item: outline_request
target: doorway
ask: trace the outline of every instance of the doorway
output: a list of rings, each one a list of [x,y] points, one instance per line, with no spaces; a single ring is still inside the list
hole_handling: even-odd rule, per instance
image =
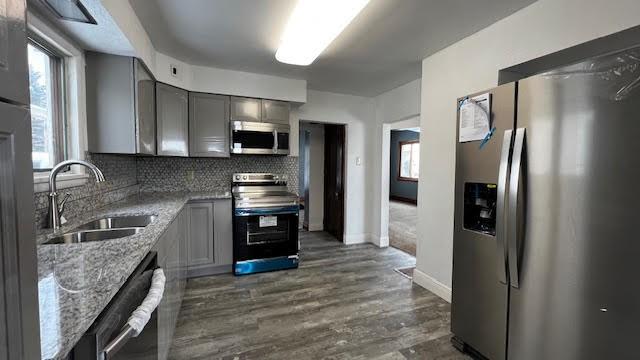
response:
[[[417,209],[420,148],[420,135],[419,128],[391,129],[389,145],[389,220],[388,227],[389,245],[414,257],[416,256],[417,233]]]
[[[344,237],[344,178],[345,156],[345,125],[325,124],[325,148],[324,168],[325,172],[324,191],[324,223],[325,231],[331,234],[337,239],[342,240]]]
[[[346,141],[346,126],[339,124],[327,124],[304,121],[300,121],[299,177],[301,200],[301,230],[314,231],[325,231],[338,241],[343,241],[344,233],[345,203],[344,205]]]

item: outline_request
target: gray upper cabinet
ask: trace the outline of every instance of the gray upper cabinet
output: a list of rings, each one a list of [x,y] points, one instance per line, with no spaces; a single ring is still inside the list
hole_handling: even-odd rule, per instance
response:
[[[155,79],[140,60],[134,58],[93,52],[87,52],[85,56],[86,62],[86,76],[88,148],[90,152],[105,153],[134,154],[145,154],[152,155],[156,154],[155,141]]]
[[[230,98],[226,96],[190,92],[189,95],[189,155],[193,157],[229,157],[230,153],[229,148],[229,139],[230,135],[229,126],[229,110]]]
[[[251,121],[260,122],[262,118],[261,112],[262,108],[261,101],[260,99],[237,97],[230,97],[230,121]]]
[[[155,93],[155,80],[149,71],[144,66],[141,61],[134,59],[134,86],[136,119],[138,119],[136,129],[136,142],[137,153],[142,154],[156,154],[156,116]]]
[[[284,124],[289,125],[290,103],[282,101],[266,100],[262,100],[262,121],[265,122]]]
[[[27,43],[26,36],[26,24],[25,20],[26,10],[26,1],[22,0],[0,0],[0,98],[8,99],[15,103],[24,104],[29,104],[30,99],[28,81]]]
[[[188,92],[184,90],[162,83],[156,83],[157,147],[157,154],[168,156],[181,156],[185,157],[189,156],[188,149]]]

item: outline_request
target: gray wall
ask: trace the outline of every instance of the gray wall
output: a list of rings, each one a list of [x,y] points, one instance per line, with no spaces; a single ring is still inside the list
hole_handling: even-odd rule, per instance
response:
[[[418,187],[418,182],[408,181],[402,181],[398,180],[399,142],[404,141],[419,140],[419,133],[417,132],[404,130],[391,130],[390,149],[390,186],[389,193],[390,197],[400,197],[410,199],[417,201]]]

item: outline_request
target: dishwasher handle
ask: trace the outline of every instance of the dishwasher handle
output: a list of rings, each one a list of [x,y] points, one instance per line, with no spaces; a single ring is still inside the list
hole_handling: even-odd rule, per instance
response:
[[[166,282],[166,278],[162,269],[158,268],[154,270],[150,288],[143,302],[136,308],[129,318],[126,325],[122,329],[120,333],[104,347],[102,359],[109,360],[127,343],[129,339],[136,337],[141,333],[159,304],[163,295]]]

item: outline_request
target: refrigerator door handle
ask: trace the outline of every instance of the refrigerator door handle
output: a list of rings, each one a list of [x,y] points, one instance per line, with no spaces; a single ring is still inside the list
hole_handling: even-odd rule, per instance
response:
[[[520,202],[524,201],[526,191],[524,178],[523,165],[526,167],[526,128],[517,128],[515,136],[511,168],[509,176],[509,189],[507,235],[509,278],[511,286],[518,289],[520,285],[519,275],[521,255],[522,237],[523,224],[519,218],[519,208]]]
[[[507,253],[506,240],[507,234],[505,214],[507,183],[510,169],[512,137],[513,130],[509,129],[504,132],[499,168],[497,190],[496,219],[496,240],[498,260],[497,269],[498,278],[501,283],[507,284]]]

